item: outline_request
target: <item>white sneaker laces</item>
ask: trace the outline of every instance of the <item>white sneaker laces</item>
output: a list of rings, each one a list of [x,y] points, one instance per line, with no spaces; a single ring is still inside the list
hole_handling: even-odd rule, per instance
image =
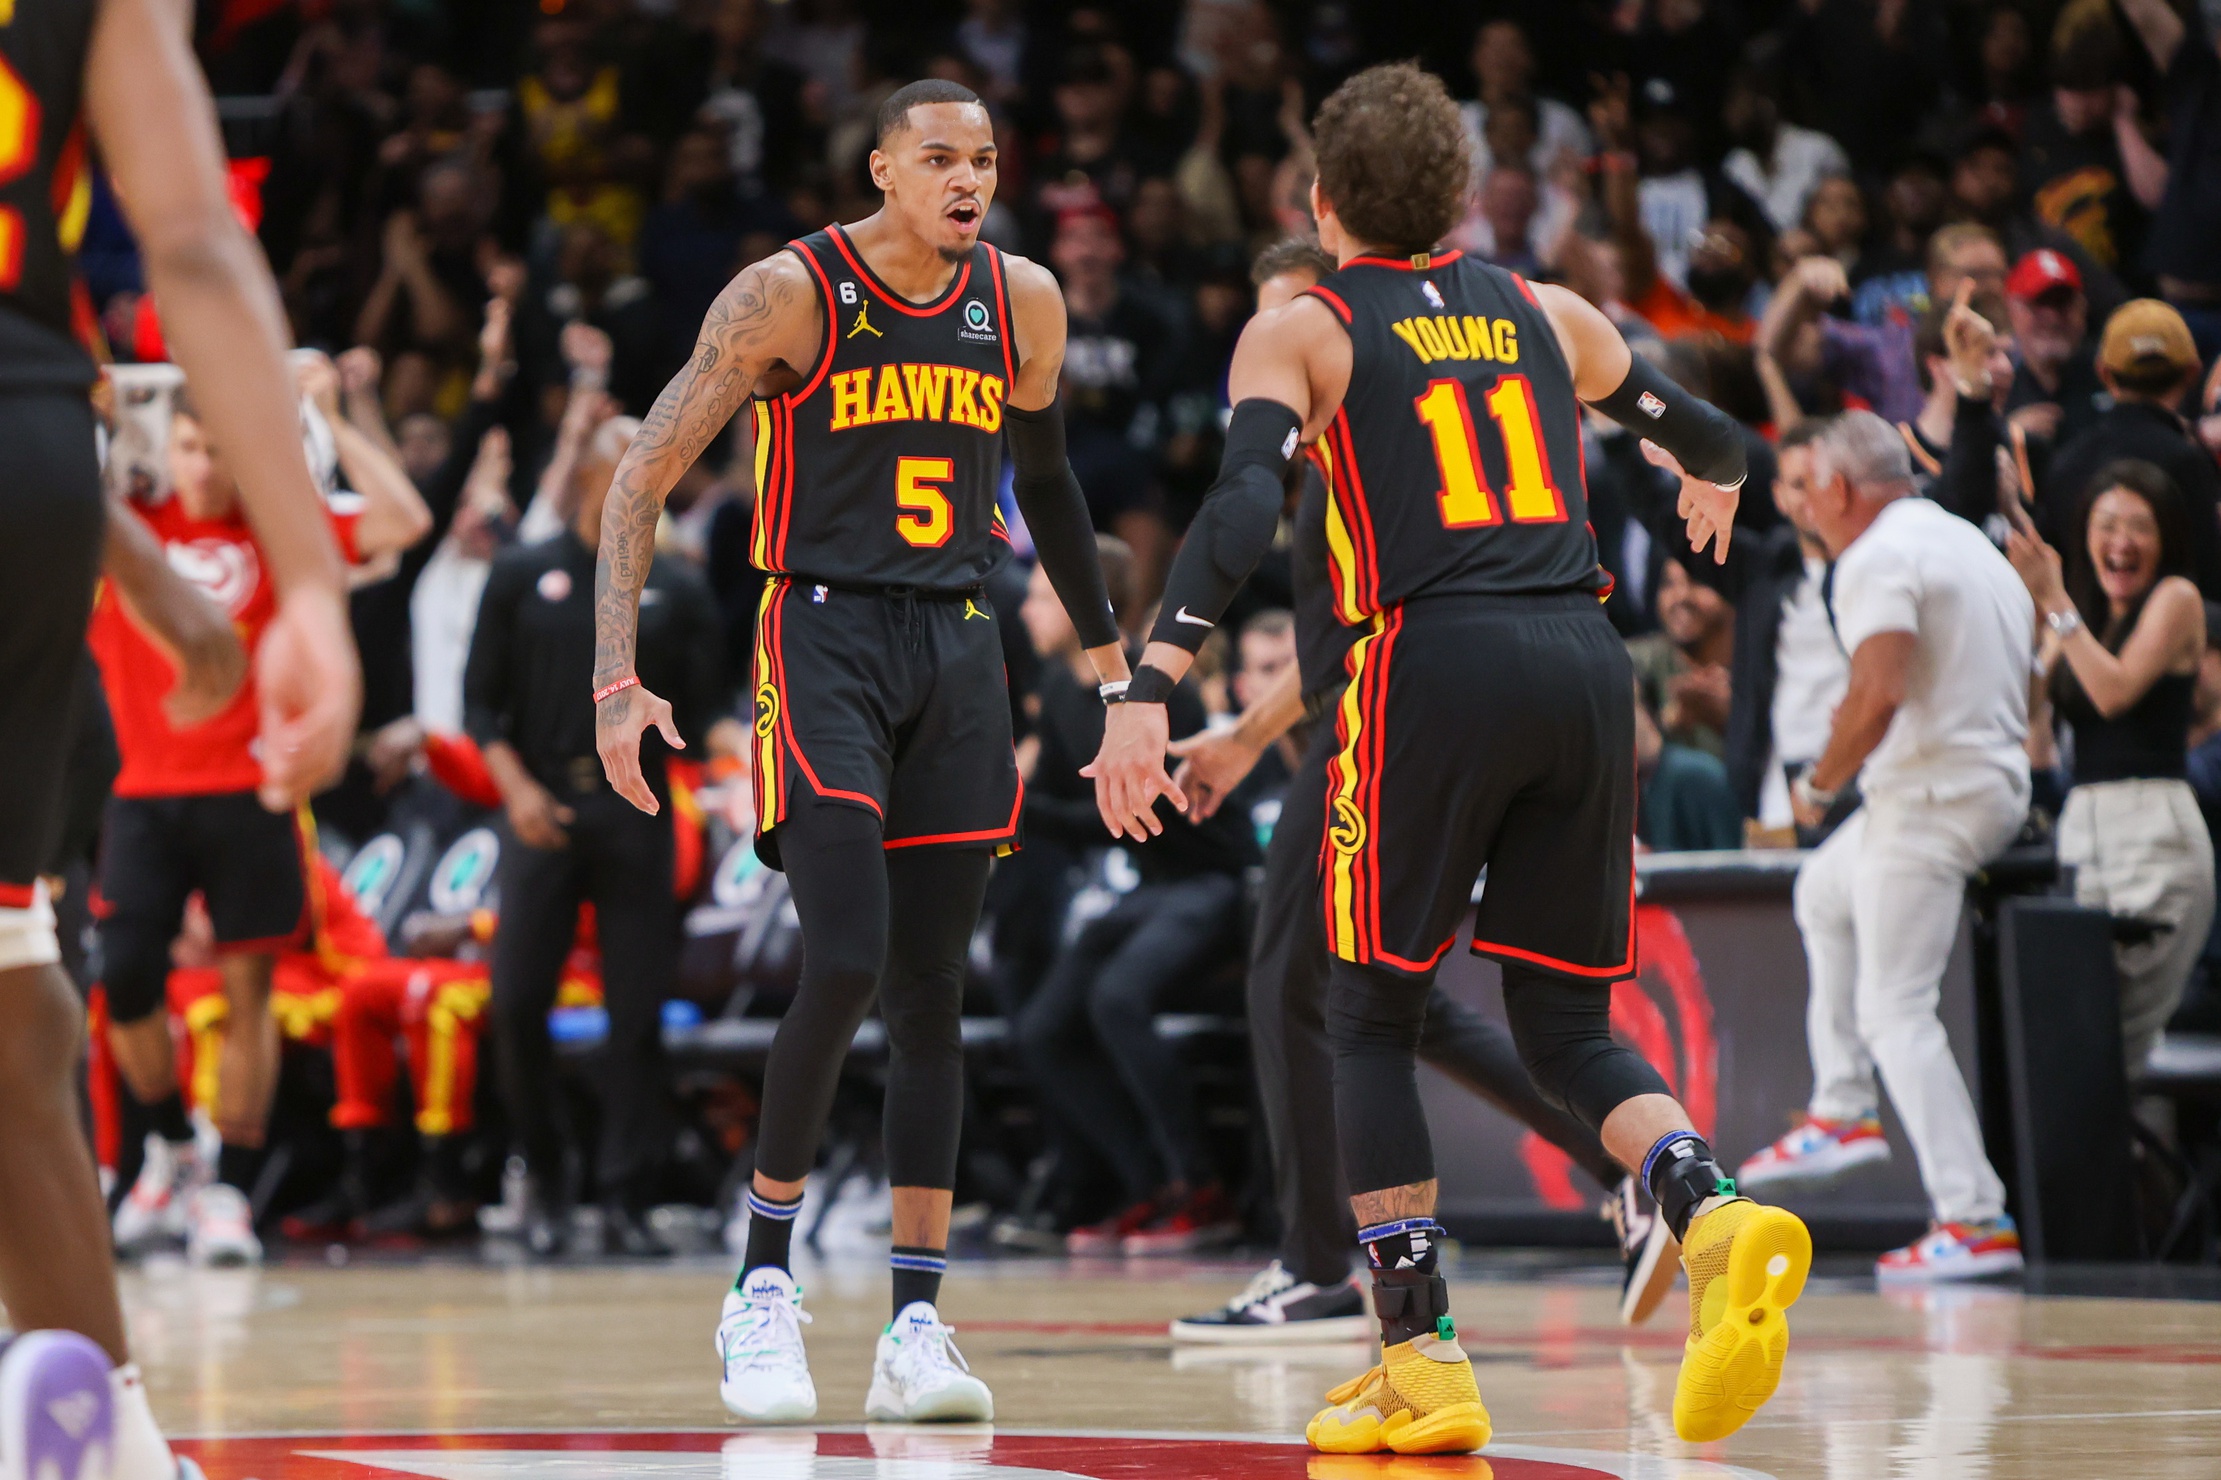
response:
[[[737,1362],[740,1371],[777,1366],[792,1361],[801,1349],[800,1325],[814,1320],[794,1299],[778,1299],[760,1302],[743,1297],[737,1320],[720,1332],[721,1354],[729,1369]]]
[[[1230,1312],[1240,1312],[1265,1304],[1274,1297],[1294,1288],[1298,1281],[1276,1259],[1251,1280],[1249,1285],[1226,1306]]]
[[[899,1342],[894,1366],[905,1386],[917,1387],[921,1378],[957,1371],[969,1375],[968,1364],[954,1343],[954,1327],[938,1323]]]

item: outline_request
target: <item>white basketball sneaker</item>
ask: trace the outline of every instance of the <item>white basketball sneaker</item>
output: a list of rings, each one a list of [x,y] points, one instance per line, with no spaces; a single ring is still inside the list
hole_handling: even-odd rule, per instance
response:
[[[726,1294],[715,1341],[723,1367],[719,1393],[728,1412],[744,1421],[761,1423],[806,1421],[815,1417],[818,1404],[799,1327],[812,1319],[800,1306],[801,1291],[789,1273],[766,1265],[748,1273],[739,1286]]]
[[[193,1142],[174,1144],[151,1133],[145,1139],[145,1157],[136,1181],[114,1214],[113,1236],[118,1252],[131,1253],[183,1242],[189,1234],[188,1206],[193,1195],[205,1180],[201,1161]]]
[[[954,1329],[942,1323],[933,1304],[917,1300],[904,1308],[879,1338],[866,1406],[866,1420],[914,1422],[986,1422],[993,1418],[993,1399],[987,1386],[969,1370],[953,1341]]]
[[[189,1262],[198,1266],[240,1266],[260,1264],[264,1250],[253,1229],[251,1209],[245,1194],[225,1183],[213,1183],[194,1192],[189,1203],[187,1254]]]

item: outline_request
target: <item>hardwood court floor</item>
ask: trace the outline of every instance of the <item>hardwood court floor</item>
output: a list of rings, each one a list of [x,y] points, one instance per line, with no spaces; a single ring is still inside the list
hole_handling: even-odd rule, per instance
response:
[[[722,1421],[710,1335],[730,1264],[705,1258],[660,1267],[449,1262],[279,1265],[253,1272],[195,1272],[171,1263],[124,1276],[133,1333],[159,1415],[218,1480],[599,1480],[617,1475],[759,1480],[998,1480],[1060,1475],[1392,1480],[1571,1480],[1577,1477],[2007,1480],[2206,1480],[2221,1475],[2221,1301],[2038,1296],[1992,1287],[1884,1297],[1859,1279],[1821,1280],[1795,1311],[1791,1362],[1776,1400],[1736,1438],[1698,1451],[1673,1440],[1668,1419],[1686,1301],[1678,1292],[1652,1327],[1629,1333],[1615,1325],[1607,1270],[1515,1256],[1468,1256],[1453,1283],[1453,1305],[1497,1427],[1486,1461],[1324,1460],[1283,1442],[1299,1435],[1321,1392],[1370,1360],[1360,1346],[1237,1353],[1173,1347],[1164,1322],[1223,1301],[1252,1271],[1241,1264],[961,1263],[949,1275],[943,1306],[967,1358],[997,1393],[993,1432],[860,1429],[872,1343],[886,1318],[884,1266],[864,1258],[804,1268],[822,1432],[739,1436]]]

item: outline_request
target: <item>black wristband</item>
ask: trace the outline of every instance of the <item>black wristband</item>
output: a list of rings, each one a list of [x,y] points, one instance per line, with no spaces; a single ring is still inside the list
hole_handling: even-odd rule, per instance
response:
[[[1166,703],[1177,687],[1177,680],[1155,666],[1145,663],[1135,667],[1123,698],[1125,703]]]

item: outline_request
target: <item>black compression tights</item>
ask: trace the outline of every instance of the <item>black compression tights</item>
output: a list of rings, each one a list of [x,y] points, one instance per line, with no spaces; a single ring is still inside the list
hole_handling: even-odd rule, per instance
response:
[[[1436,1175],[1413,1062],[1426,1016],[1430,980],[1336,959],[1331,966],[1326,1025],[1335,1057],[1334,1087],[1336,1118],[1347,1184],[1354,1194],[1426,1182]],[[1670,1093],[1654,1068],[1610,1035],[1610,986],[1511,963],[1502,968],[1506,1014],[1523,1064],[1543,1097],[1595,1131],[1618,1105],[1639,1095]]]
[[[845,804],[804,801],[778,828],[778,845],[802,931],[805,952],[799,989],[776,1034],[765,1072],[756,1169],[775,1182],[801,1182],[813,1165],[850,1043],[877,993],[891,1046],[883,1138],[891,1185],[947,1189],[953,1187],[962,1112],[961,998],[967,953],[981,907],[992,855],[982,849],[884,850],[880,820],[871,812]]]

